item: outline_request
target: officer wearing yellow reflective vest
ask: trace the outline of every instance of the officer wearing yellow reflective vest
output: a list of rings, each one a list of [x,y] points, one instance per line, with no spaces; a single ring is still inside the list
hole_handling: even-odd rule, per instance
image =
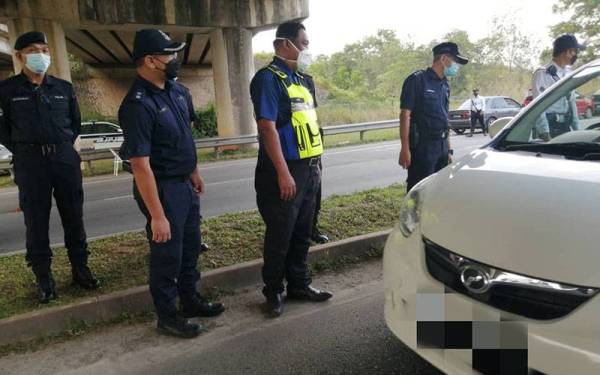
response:
[[[275,57],[271,63],[257,72],[250,85],[250,91],[259,131],[259,153],[255,176],[255,186],[259,211],[266,225],[264,244],[264,265],[262,271],[264,284],[263,293],[267,300],[267,313],[274,318],[283,312],[283,293],[287,288],[287,298],[319,302],[328,300],[332,294],[312,287],[307,267],[307,255],[310,242],[317,192],[320,182],[320,170],[318,166],[323,149],[313,98],[302,73],[310,64],[311,58],[307,52],[308,40],[304,26],[298,22],[287,22],[278,27],[274,43]],[[284,289],[284,279],[288,283]]]

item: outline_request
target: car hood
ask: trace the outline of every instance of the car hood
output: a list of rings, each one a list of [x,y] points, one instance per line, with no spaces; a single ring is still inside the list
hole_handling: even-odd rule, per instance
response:
[[[474,151],[456,163],[442,170],[426,184],[421,223],[423,236],[451,251],[480,262],[524,275],[583,286],[600,286],[600,162],[566,160],[561,156],[547,155],[538,156],[529,152],[500,152],[489,148]]]

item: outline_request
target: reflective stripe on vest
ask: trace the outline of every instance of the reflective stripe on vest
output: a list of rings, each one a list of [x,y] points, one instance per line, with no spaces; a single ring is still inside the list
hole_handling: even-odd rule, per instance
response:
[[[323,152],[323,146],[316,113],[314,106],[314,100],[309,90],[301,84],[293,83],[284,72],[274,65],[266,67],[273,72],[281,79],[285,86],[291,103],[291,122],[295,137],[299,158],[303,159],[320,156]]]

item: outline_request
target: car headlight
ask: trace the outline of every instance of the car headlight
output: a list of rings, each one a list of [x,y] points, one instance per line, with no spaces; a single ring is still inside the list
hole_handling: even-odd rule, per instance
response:
[[[424,189],[426,180],[422,180],[410,190],[405,197],[400,209],[400,221],[399,225],[402,233],[405,237],[409,237],[418,226],[421,219],[421,211],[424,195]]]

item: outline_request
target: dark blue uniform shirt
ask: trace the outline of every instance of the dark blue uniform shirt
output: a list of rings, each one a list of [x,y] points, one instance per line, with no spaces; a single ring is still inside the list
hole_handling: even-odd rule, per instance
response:
[[[297,150],[294,132],[290,131],[291,119],[291,104],[287,90],[280,77],[269,69],[263,68],[257,72],[252,81],[250,87],[251,98],[253,103],[256,120],[265,119],[275,122],[281,142],[283,154],[286,160],[299,159],[298,148]],[[309,85],[303,77],[289,68],[282,59],[275,57],[271,63],[287,74],[291,82],[304,85],[310,89]],[[261,141],[261,146],[259,150],[259,162],[268,159]]]
[[[419,70],[407,77],[403,84],[401,95],[401,109],[406,109],[411,111],[411,123],[416,123],[419,130],[425,129],[432,130],[444,130],[449,128],[448,117],[450,89],[446,78],[440,78],[431,67],[426,70]]]
[[[71,82],[47,75],[40,86],[32,84],[25,75],[22,73],[0,82],[0,143],[4,144],[14,154],[14,147],[16,143],[35,144],[58,144],[66,142],[74,142],[80,133],[81,119],[78,103]]]
[[[164,90],[138,76],[119,109],[119,120],[124,136],[124,142],[120,150],[120,154],[123,159],[149,156],[151,168],[157,178],[184,176],[191,174],[196,167],[197,161],[196,149],[192,134],[191,124],[196,118],[191,96],[188,89],[174,81],[167,81]]]

